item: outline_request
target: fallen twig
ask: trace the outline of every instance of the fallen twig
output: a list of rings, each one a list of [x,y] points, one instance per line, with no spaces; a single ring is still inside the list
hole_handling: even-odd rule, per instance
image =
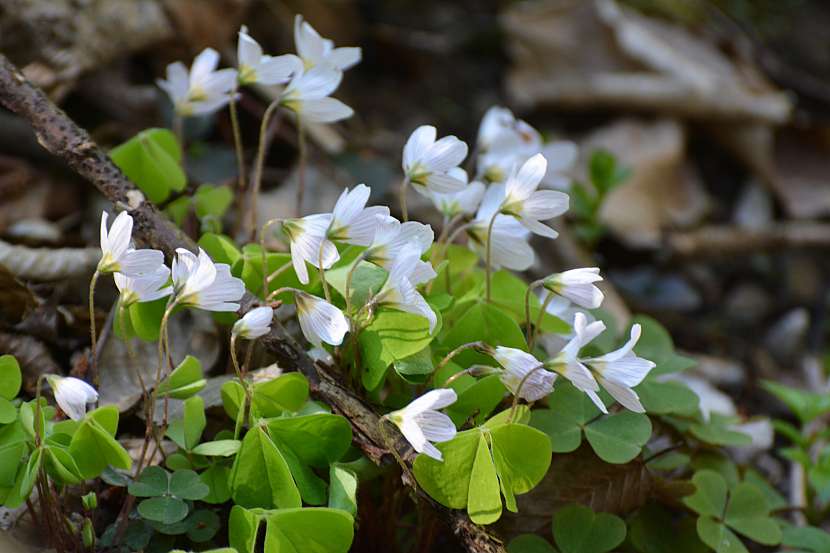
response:
[[[703,227],[696,230],[669,234],[666,240],[666,246],[671,255],[682,257],[716,257],[753,254],[781,249],[830,249],[830,224],[807,222],[788,222],[775,224],[763,229],[748,229],[724,225]]]
[[[134,220],[134,234],[144,245],[162,250],[169,259],[177,248],[183,247],[195,252],[197,245],[157,210],[114,164],[107,154],[92,141],[87,132],[78,126],[39,89],[28,82],[18,69],[0,54],[0,103],[30,122],[41,145],[52,154],[62,159],[76,172],[91,182],[104,196],[130,213]],[[362,399],[338,381],[335,370],[315,363],[281,326],[275,324],[269,334],[260,341],[277,359],[283,370],[297,370],[308,378],[314,396],[332,406],[334,410],[349,420],[353,429],[355,442],[373,462],[380,465],[388,451],[378,431],[378,416]],[[503,543],[485,529],[474,524],[464,513],[447,509],[434,502],[413,482],[404,477],[404,482],[411,488],[418,499],[431,505],[446,522],[470,552],[483,553],[505,552]],[[240,315],[261,302],[247,291],[241,303]],[[411,459],[415,454],[409,445],[402,442],[396,447],[403,459]]]

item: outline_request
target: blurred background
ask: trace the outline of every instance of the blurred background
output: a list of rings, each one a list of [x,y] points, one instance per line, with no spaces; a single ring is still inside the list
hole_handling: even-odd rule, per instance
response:
[[[535,279],[556,269],[598,265],[608,280],[606,307],[623,329],[632,312],[651,315],[669,328],[677,347],[700,362],[691,372],[708,400],[733,413],[776,415],[780,407],[756,385],[763,377],[814,390],[823,386],[830,247],[830,55],[830,3],[820,0],[543,0],[520,2],[481,0],[443,1],[85,0],[0,0],[0,49],[100,143],[111,149],[146,128],[172,124],[169,102],[154,82],[174,60],[189,62],[206,46],[219,50],[225,67],[235,64],[236,34],[243,23],[269,54],[293,51],[293,19],[297,12],[339,46],[362,46],[364,60],[347,74],[336,96],[355,109],[355,116],[339,124],[310,130],[305,213],[329,210],[344,186],[364,182],[373,188],[373,202],[396,206],[402,144],[417,126],[428,123],[473,145],[482,115],[492,105],[505,105],[551,140],[569,139],[580,145],[570,216],[558,222],[559,240],[534,242],[538,260],[529,275]],[[88,341],[84,283],[96,265],[97,221],[105,200],[39,147],[27,124],[4,111],[0,113],[0,351],[17,355],[31,387],[40,371],[74,368],[80,346]],[[225,109],[215,116],[187,121],[189,186],[234,183],[236,169],[230,123]],[[269,148],[259,208],[260,221],[291,213],[296,183],[296,129],[284,120]],[[244,91],[239,105],[247,159],[253,160],[261,116],[270,100],[269,90]],[[186,330],[207,365],[221,358],[211,324]],[[14,277],[35,278],[51,266],[50,282],[21,289]],[[413,218],[430,221],[432,210],[411,195]],[[619,178],[598,192],[597,184],[609,162]],[[184,228],[197,237],[201,224],[194,213],[186,213]],[[50,249],[47,257],[27,258],[33,247]],[[358,535],[383,536],[378,528]]]

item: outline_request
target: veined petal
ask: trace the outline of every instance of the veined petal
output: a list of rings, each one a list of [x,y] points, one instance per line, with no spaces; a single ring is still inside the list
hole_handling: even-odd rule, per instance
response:
[[[341,310],[322,299],[305,293],[298,293],[296,298],[299,322],[304,335],[313,345],[320,346],[322,342],[336,346],[341,344],[344,336],[349,329],[349,324]]]
[[[217,51],[211,48],[205,48],[194,60],[190,72],[190,77],[191,87],[195,85],[201,86],[209,75],[215,70],[219,62],[219,55]]]
[[[437,388],[429,391],[412,401],[404,410],[407,415],[412,416],[423,412],[427,410],[436,410],[445,408],[457,401],[457,395],[454,389],[448,388]]]
[[[525,200],[536,190],[547,169],[547,160],[540,154],[536,154],[526,161],[521,167],[517,173],[507,180],[506,185],[506,195],[509,202],[516,202]]]
[[[298,244],[292,240],[289,245],[292,263],[296,275],[300,283],[304,284],[304,285],[309,283],[309,277],[306,265],[303,248]]]
[[[108,214],[106,211],[102,211],[100,227],[100,246],[103,253],[106,253],[110,251],[108,236],[108,227],[107,229]]]
[[[581,363],[576,360],[565,365],[561,370],[557,371],[568,380],[573,383],[575,387],[584,392],[591,391],[599,391],[599,385],[589,370]]]
[[[324,46],[322,38],[310,24],[304,21],[302,16],[298,14],[295,18],[294,34],[295,46],[300,57],[315,63],[321,59],[324,53]]]
[[[612,362],[616,361],[628,355],[633,349],[640,337],[641,333],[641,326],[638,324],[633,324],[630,330],[630,338],[623,346],[616,350],[596,358],[597,361]]]
[[[247,28],[243,26],[238,35],[238,49],[237,56],[239,66],[246,66],[257,69],[264,52],[261,47],[247,32]]]
[[[261,60],[256,70],[257,81],[262,84],[267,85],[277,85],[289,82],[292,77],[298,70],[298,66],[301,66],[302,62],[294,54],[286,54],[279,56],[268,56]]]
[[[421,161],[430,172],[435,172],[444,173],[453,167],[457,166],[463,161],[467,154],[468,150],[467,144],[454,136],[450,135],[442,138],[433,143],[427,150]]]
[[[164,262],[164,257],[162,252],[158,250],[146,249],[142,249],[138,250],[130,249],[123,254],[119,261],[119,271],[130,277],[135,277],[155,272]]]
[[[416,414],[413,418],[416,423],[420,428],[426,439],[432,442],[442,442],[451,440],[457,435],[457,430],[453,422],[446,414],[431,410],[427,410]]]
[[[331,228],[337,228],[347,226],[362,212],[369,198],[371,191],[369,187],[364,184],[357,184],[351,191],[347,188],[342,192],[336,203],[332,212],[332,217]]]
[[[425,454],[439,461],[443,460],[440,451],[426,439],[420,427],[415,420],[408,418],[404,418],[398,426],[400,431],[416,452]]]
[[[600,377],[599,382],[612,397],[624,407],[634,412],[641,413],[645,413],[645,410],[640,401],[637,393],[632,389],[614,381]]]
[[[354,114],[353,109],[335,98],[326,97],[324,98],[304,100],[301,104],[300,111],[300,115],[304,121],[320,123],[333,123],[350,117]]]
[[[382,217],[389,216],[389,208],[385,206],[372,206],[363,210],[361,214],[349,225],[346,242],[350,244],[362,246],[368,246],[373,242],[378,226],[378,217]]]
[[[458,192],[462,190],[466,187],[466,183],[445,173],[432,172],[426,178],[426,186],[429,191],[441,194],[450,194]],[[424,193],[420,187],[414,186],[415,190]]]
[[[125,211],[121,211],[115,219],[110,229],[107,237],[109,250],[112,255],[115,259],[119,259],[130,247],[131,236],[133,224],[133,218]]]
[[[420,162],[435,141],[437,133],[436,127],[429,125],[423,125],[414,130],[408,139],[404,147],[403,154],[403,170],[407,172]]]
[[[522,217],[537,220],[547,220],[565,213],[569,207],[569,199],[568,195],[562,192],[553,190],[540,190],[534,192],[526,199],[523,202],[521,210]]]
[[[606,406],[602,400],[596,392],[592,390],[585,391],[586,394],[600,411],[604,414],[609,414]]]
[[[362,57],[362,51],[360,47],[339,47],[332,50],[326,58],[326,62],[330,63],[342,71],[344,71],[352,67],[361,61]]]
[[[558,232],[537,220],[522,218],[520,221],[523,226],[535,234],[552,239],[558,238]]]
[[[325,98],[336,90],[342,79],[343,73],[340,71],[330,66],[318,65],[293,80],[289,88],[296,91],[301,100],[306,101]]]
[[[427,261],[422,261],[420,259],[408,277],[412,285],[417,286],[433,280],[437,275],[431,263]]]

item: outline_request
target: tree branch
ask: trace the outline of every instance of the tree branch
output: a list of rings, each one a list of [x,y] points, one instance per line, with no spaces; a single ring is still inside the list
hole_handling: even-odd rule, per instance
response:
[[[158,211],[115,165],[106,153],[92,141],[87,132],[78,126],[38,88],[29,83],[18,69],[4,56],[0,54],[0,104],[27,120],[35,131],[38,141],[47,151],[63,160],[77,173],[92,183],[105,197],[130,213],[134,220],[134,237],[144,245],[163,251],[169,260],[177,248],[197,249],[196,244]],[[379,417],[360,397],[339,382],[336,369],[316,364],[281,326],[275,325],[270,334],[260,339],[263,346],[274,355],[285,370],[298,370],[308,378],[314,396],[330,405],[352,424],[355,442],[372,461],[379,465],[390,461],[384,441],[378,430]],[[500,540],[475,524],[462,512],[447,509],[433,501],[411,479],[404,477],[403,481],[411,488],[418,500],[427,502],[448,525],[471,553],[505,553]],[[241,303],[240,315],[262,301],[247,291]],[[402,458],[411,459],[416,453],[401,439],[396,446]]]

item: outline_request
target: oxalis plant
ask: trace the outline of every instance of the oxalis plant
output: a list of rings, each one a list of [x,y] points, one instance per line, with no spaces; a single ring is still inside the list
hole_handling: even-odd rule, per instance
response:
[[[799,414],[802,429],[781,421],[777,426],[795,445],[786,452],[806,466],[811,504],[799,507],[799,525],[790,524],[790,505],[761,473],[733,460],[733,452],[753,441],[742,418],[711,413],[676,375],[695,363],[675,352],[670,335],[652,319],[637,316],[629,328],[618,329],[603,310],[598,267],[574,267],[529,283],[517,275],[534,265],[533,234],[554,241],[558,233],[547,223],[569,210],[568,174],[578,155],[570,142],[545,143],[535,129],[503,107],[493,107],[484,114],[467,174],[468,144],[427,125],[414,129],[403,150],[399,209],[370,204],[371,188],[361,183],[343,191],[330,212],[302,215],[307,126],[348,118],[353,111],[332,96],[347,69],[361,60],[360,48],[337,48],[298,16],[295,28],[296,54],[269,57],[243,27],[239,34],[238,67],[218,70],[219,54],[208,48],[190,66],[172,63],[160,85],[174,104],[175,130],[149,129],[112,151],[113,159],[151,201],[163,202],[187,184],[182,167],[183,119],[229,109],[239,170],[238,188],[204,186],[167,204],[167,214],[178,223],[193,210],[201,224],[198,251],[177,249],[169,268],[161,251],[133,247],[133,219],[128,212],[101,215],[101,259],[90,282],[91,382],[49,374],[37,380],[35,399],[20,398],[21,372],[13,356],[0,356],[0,499],[9,509],[23,506],[58,551],[117,551],[326,552],[349,551],[362,513],[358,500],[393,504],[372,494],[372,482],[396,471],[379,472],[353,443],[353,423],[310,395],[310,382],[296,371],[270,378],[252,369],[254,345],[275,327],[297,321],[296,336],[317,362],[333,368],[341,384],[380,413],[376,430],[405,478],[387,478],[384,495],[413,481],[432,501],[512,538],[505,546],[510,552],[604,553],[615,549],[645,553],[707,550],[735,553],[782,545],[804,551],[830,551],[830,536],[814,526],[827,514],[828,480],[826,439],[808,423],[830,411],[828,401],[769,384]],[[143,440],[131,455],[119,440],[119,412],[113,405],[98,406],[98,376],[94,298],[97,282],[111,274],[120,294],[112,319],[118,339],[157,342],[157,363],[134,376],[142,391]],[[207,382],[196,351],[174,364],[169,335],[170,321],[192,309],[208,311],[230,328],[228,350],[234,375],[221,386],[224,422],[209,427],[202,392]],[[258,222],[256,211],[270,127],[277,118],[291,116],[299,136],[297,216]],[[264,114],[250,180],[235,106],[239,89],[253,85],[286,85]],[[581,216],[592,238],[600,234],[596,215],[601,198],[626,175],[608,153],[590,156],[590,182],[579,185]],[[429,198],[443,221],[439,229],[408,218],[407,196],[414,193]],[[246,198],[239,215],[245,245],[221,233],[233,199]],[[237,317],[245,291],[258,296],[258,305]],[[389,550],[411,550],[413,536],[398,536]],[[445,547],[429,542],[432,531],[417,531],[421,550]]]

